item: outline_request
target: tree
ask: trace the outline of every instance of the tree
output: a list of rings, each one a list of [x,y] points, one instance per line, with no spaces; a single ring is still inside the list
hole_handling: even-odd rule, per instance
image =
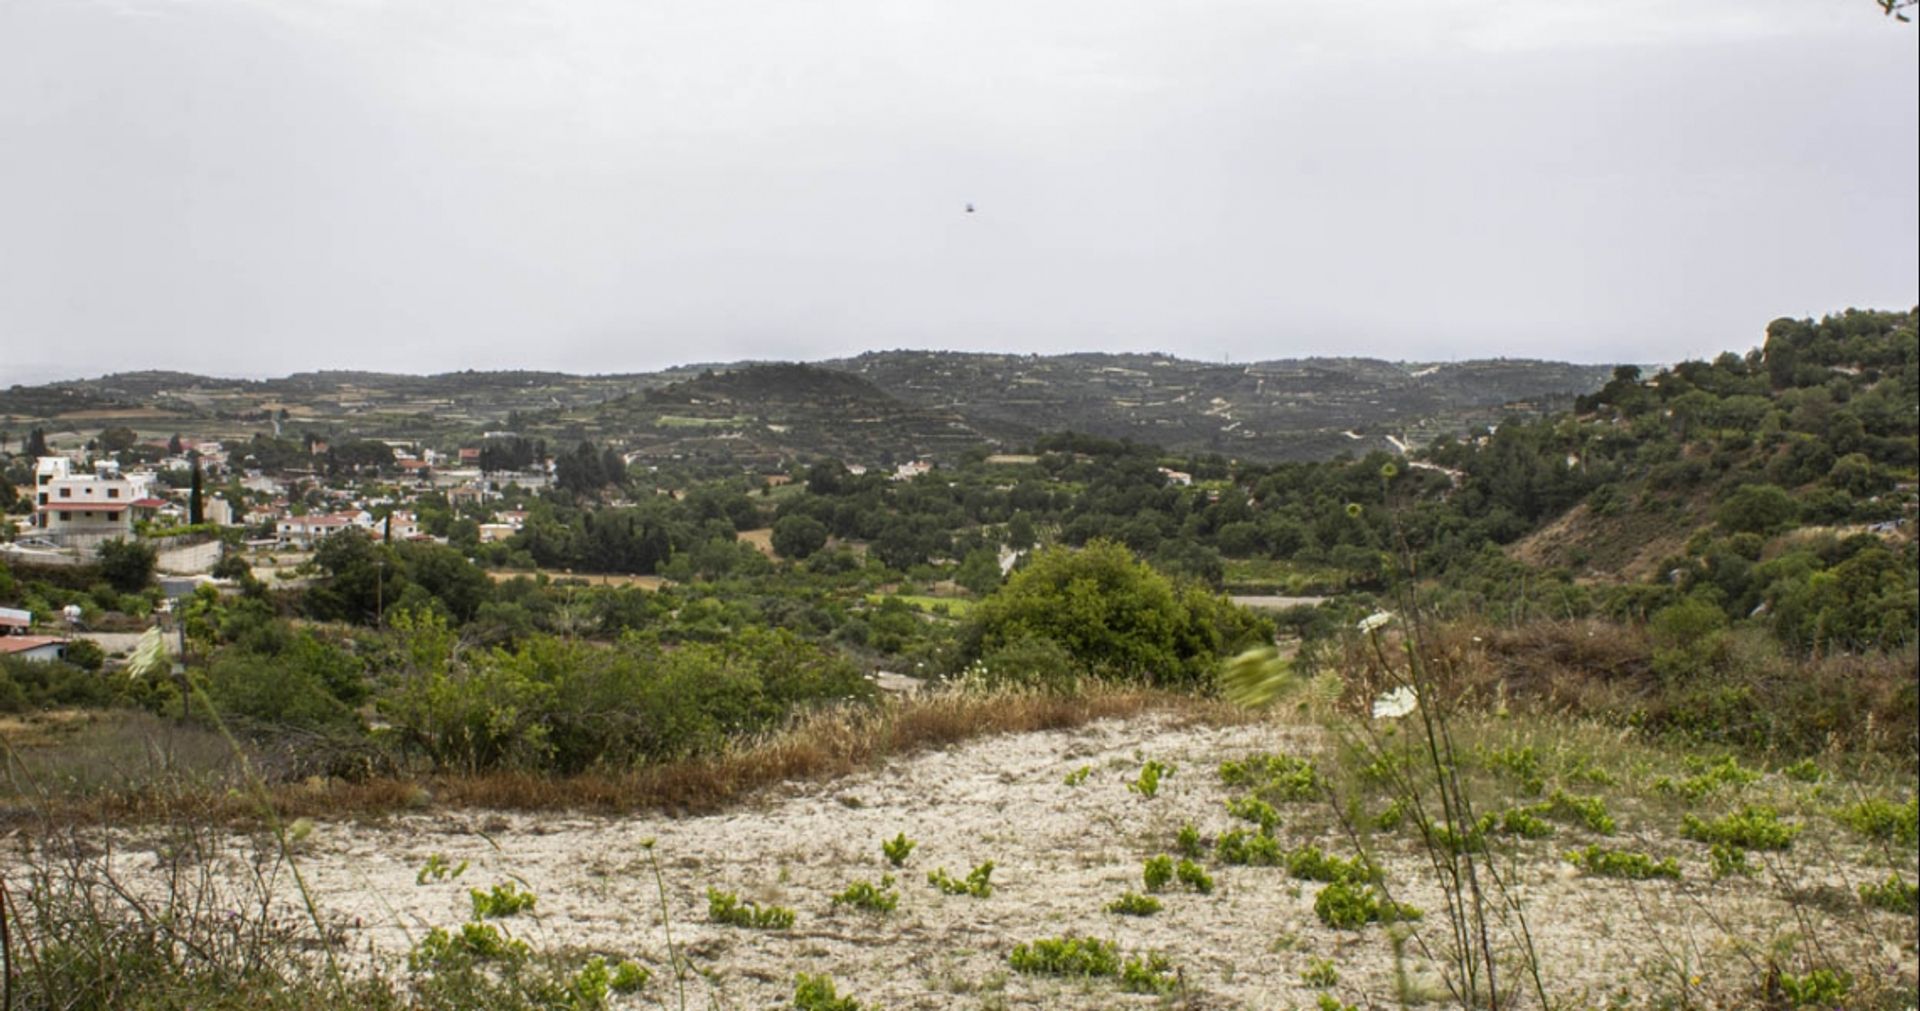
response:
[[[177,432],[168,439],[167,450],[170,455],[179,456],[183,451],[183,444],[181,434]]]
[[[138,433],[132,428],[125,426],[111,426],[102,430],[98,437],[98,442],[102,451],[108,453],[120,453],[130,448],[138,442]]]
[[[781,557],[796,560],[811,556],[825,546],[830,532],[825,525],[811,516],[797,514],[783,517],[776,521],[772,529],[772,546]]]
[[[124,593],[133,593],[145,588],[151,580],[157,559],[154,548],[142,542],[116,538],[99,545],[97,563],[102,577],[116,589]]]
[[[204,507],[203,471],[199,462],[195,460],[191,467],[189,505],[189,524],[198,525],[205,522]]]
[[[964,660],[976,660],[1033,639],[1054,643],[1070,658],[1078,673],[1092,677],[1142,680],[1161,685],[1209,683],[1222,655],[1266,640],[1272,628],[1242,608],[1196,588],[1179,588],[1116,542],[1097,541],[1078,551],[1057,547],[1038,552],[974,612],[962,651]]]
[[[47,443],[44,432],[41,428],[33,428],[30,432],[25,451],[25,456],[34,459],[53,455]]]

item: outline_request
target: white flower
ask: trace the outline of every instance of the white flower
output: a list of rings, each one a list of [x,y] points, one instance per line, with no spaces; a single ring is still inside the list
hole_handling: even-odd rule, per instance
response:
[[[1385,694],[1374,701],[1372,708],[1372,716],[1377,719],[1395,719],[1405,716],[1413,711],[1418,703],[1417,695],[1411,687],[1404,686]]]
[[[1390,622],[1393,616],[1389,611],[1378,611],[1361,620],[1356,628],[1362,633],[1369,633],[1384,626]]]

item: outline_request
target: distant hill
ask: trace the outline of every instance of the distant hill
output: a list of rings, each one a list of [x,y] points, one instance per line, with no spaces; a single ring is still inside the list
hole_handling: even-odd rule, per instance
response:
[[[409,438],[439,444],[470,440],[483,431],[506,429],[558,441],[592,438],[632,452],[756,463],[823,453],[867,463],[918,456],[952,457],[980,443],[1019,444],[1042,433],[1068,430],[1159,445],[1175,452],[1215,452],[1251,460],[1315,459],[1423,442],[1497,421],[1512,411],[1531,414],[1562,407],[1607,382],[1612,366],[1506,359],[1424,364],[1361,358],[1315,358],[1226,365],[1153,354],[1090,353],[1036,356],[897,350],[807,365],[742,363],[681,367],[652,373],[582,376],[543,371],[465,371],[426,376],[327,370],[261,380],[206,377],[171,371],[130,372],[0,391],[0,423],[86,437],[114,418],[152,435],[245,436],[280,423],[331,437]]]
[[[1575,396],[1597,390],[1611,375],[1613,366],[1502,359],[1430,364],[1406,364],[1359,358],[1320,358],[1223,365],[1141,354],[1004,355],[890,350],[821,364],[870,378],[877,387],[923,407],[956,411],[981,426],[1033,431],[1072,430],[1157,444],[1176,451],[1211,452],[1256,459],[1309,459],[1389,447],[1389,436],[1416,442],[1498,420],[1515,405],[1529,413],[1569,406]]]

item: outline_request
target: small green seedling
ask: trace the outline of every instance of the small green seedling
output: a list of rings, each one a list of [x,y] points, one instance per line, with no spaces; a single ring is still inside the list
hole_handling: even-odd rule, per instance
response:
[[[534,893],[521,890],[511,881],[496,884],[490,891],[469,889],[474,920],[509,917],[533,909],[538,901]]]
[[[895,839],[883,841],[882,846],[883,854],[891,865],[896,868],[902,867],[918,843],[909,839],[902,832],[896,835]]]

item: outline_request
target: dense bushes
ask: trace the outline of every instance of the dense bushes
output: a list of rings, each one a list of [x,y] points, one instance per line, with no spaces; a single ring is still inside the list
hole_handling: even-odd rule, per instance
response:
[[[1049,642],[1070,664],[1072,673],[1099,678],[1137,680],[1158,685],[1209,686],[1220,657],[1272,637],[1267,621],[1210,592],[1191,586],[1179,586],[1134,557],[1123,545],[1096,541],[1080,551],[1057,548],[1040,551],[999,590],[981,604],[963,636],[962,661],[985,661],[990,672],[995,660],[1032,669],[1031,656]]]
[[[479,771],[508,768],[570,773],[676,759],[718,750],[730,736],[771,729],[803,705],[871,697],[871,687],[850,663],[782,631],[755,631],[716,644],[692,643],[668,648],[646,639],[627,638],[611,647],[538,635],[511,650],[493,649],[455,658],[444,623],[427,617],[404,621],[407,652],[378,689],[376,704],[405,749],[444,770]]]

